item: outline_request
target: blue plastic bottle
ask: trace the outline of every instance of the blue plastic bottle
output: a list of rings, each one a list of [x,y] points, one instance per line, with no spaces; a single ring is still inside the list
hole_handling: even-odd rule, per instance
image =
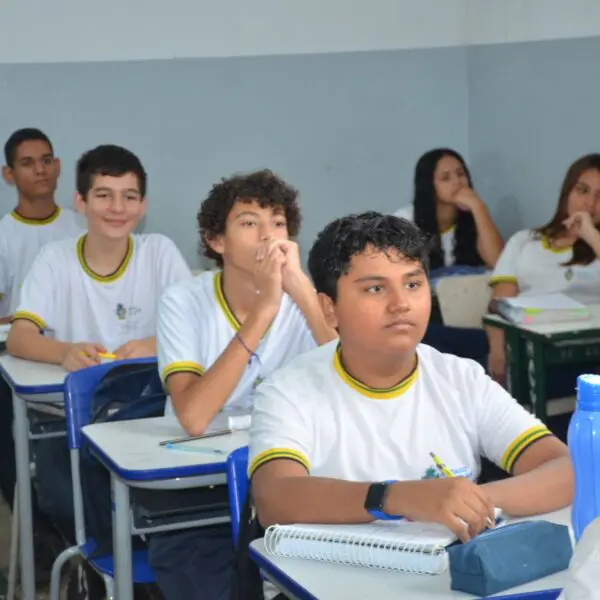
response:
[[[577,404],[568,429],[568,443],[575,476],[575,493],[571,518],[576,541],[580,538],[588,524],[600,515],[600,375],[583,374],[579,376],[577,382]]]

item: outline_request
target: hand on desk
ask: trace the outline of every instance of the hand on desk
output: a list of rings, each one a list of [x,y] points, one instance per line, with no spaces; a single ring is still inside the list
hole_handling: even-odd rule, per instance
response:
[[[100,353],[106,352],[105,348],[99,344],[83,342],[79,343],[69,344],[66,348],[61,364],[64,369],[68,371],[76,371],[80,369],[96,365],[100,362]]]
[[[488,517],[494,523],[494,504],[484,489],[465,477],[449,478],[431,479],[420,481],[400,482],[392,485],[386,498],[385,511],[389,514],[398,514],[415,521],[443,523],[464,542],[486,529]]]
[[[156,339],[153,337],[136,340],[132,340],[114,350],[114,353],[118,359],[125,359],[149,357],[156,356]]]

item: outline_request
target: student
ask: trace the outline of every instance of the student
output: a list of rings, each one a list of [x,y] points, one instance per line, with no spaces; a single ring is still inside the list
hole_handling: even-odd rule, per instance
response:
[[[533,515],[569,505],[574,487],[568,450],[545,426],[523,408],[476,363],[440,352],[420,343],[430,316],[430,292],[427,278],[428,254],[419,229],[406,220],[371,212],[338,219],[323,229],[309,255],[309,269],[330,325],[337,328],[340,339],[295,359],[259,387],[255,398],[249,453],[253,497],[261,524],[265,527],[275,523],[360,523],[387,516],[403,516],[410,519],[444,524],[464,541],[482,531],[495,506],[512,515]],[[514,476],[505,480],[477,485],[481,454],[488,457]],[[429,453],[436,453],[455,476],[448,479],[440,475]]]
[[[104,145],[85,153],[77,163],[75,204],[77,209],[87,220],[87,232],[79,238],[52,243],[44,247],[37,256],[23,285],[20,301],[7,341],[7,349],[12,355],[31,360],[61,365],[69,372],[100,363],[101,352],[111,352],[121,359],[156,355],[156,310],[159,296],[170,284],[192,277],[188,266],[172,241],[159,234],[132,234],[147,208],[146,192],[147,178],[141,162],[132,152],[118,146]],[[37,459],[41,504],[66,532],[72,528],[73,512],[69,462],[59,473],[58,464],[65,452],[64,439],[40,441]]]
[[[414,175],[414,193],[412,205],[399,209],[395,215],[414,221],[417,226],[432,237],[434,242],[429,253],[430,266],[432,270],[453,265],[494,267],[503,248],[503,241],[484,203],[474,190],[470,172],[462,156],[454,150],[447,148],[439,148],[428,151],[420,157],[416,165]]]
[[[4,146],[5,165],[2,170],[3,178],[8,185],[15,188],[17,193],[17,205],[11,212],[0,219],[0,323],[8,323],[18,304],[20,287],[38,251],[47,243],[78,236],[82,231],[73,211],[59,208],[55,201],[55,193],[60,172],[60,161],[54,154],[52,143],[42,131],[33,128],[19,129],[10,135]],[[12,431],[13,411],[10,387],[0,378],[0,490],[12,511],[16,478],[14,443]],[[46,519],[39,511],[35,492],[32,497],[35,528],[36,575],[40,581],[48,579],[54,556],[60,551],[62,543]]]
[[[430,151],[421,156],[416,165],[414,176],[414,195],[412,205],[399,210],[395,214],[413,221],[423,231],[428,234],[433,242],[430,247],[429,256],[430,268],[433,270],[456,266],[465,267],[494,267],[503,248],[503,241],[485,205],[474,190],[471,176],[463,157],[452,149],[440,148]],[[483,364],[487,363],[488,346],[486,337],[482,329],[461,328],[445,326],[438,323],[430,323],[423,341],[441,351],[476,360]]]
[[[174,411],[185,429],[192,434],[200,434],[221,410],[251,407],[254,389],[261,380],[294,357],[334,338],[336,333],[326,323],[310,280],[301,269],[297,245],[289,239],[298,235],[301,220],[296,191],[269,170],[236,175],[215,185],[200,208],[198,223],[205,256],[215,261],[219,270],[204,273],[192,280],[172,286],[162,297],[159,305],[157,339],[160,371],[169,391]],[[219,526],[152,536],[150,540],[150,563],[167,600],[182,598],[218,600],[228,598],[232,548],[230,526]]]
[[[17,190],[17,206],[0,220],[0,292],[4,309],[0,317],[0,322],[8,323],[18,304],[19,290],[38,251],[47,243],[77,236],[83,232],[73,211],[62,209],[55,203],[55,193],[60,172],[60,160],[55,155],[49,138],[38,129],[29,128],[16,131],[9,137],[4,146],[5,164],[3,168],[3,177],[6,183]]]
[[[537,295],[551,293],[563,293],[585,304],[600,302],[600,179],[600,154],[590,154],[577,159],[568,169],[562,185],[556,210],[550,221],[540,228],[520,230],[510,238],[496,266],[491,279],[493,298],[512,297],[520,295]],[[488,369],[491,375],[501,382],[505,379],[506,363],[503,331],[496,328],[487,328],[490,349]],[[552,378],[550,387],[554,396],[572,395],[580,366]]]

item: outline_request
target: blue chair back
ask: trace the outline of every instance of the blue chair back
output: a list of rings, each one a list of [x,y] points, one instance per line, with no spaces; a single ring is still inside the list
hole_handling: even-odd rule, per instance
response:
[[[82,436],[81,429],[90,423],[92,402],[95,392],[103,378],[113,369],[121,365],[134,363],[143,364],[157,363],[155,357],[144,358],[123,360],[104,363],[77,371],[69,373],[65,379],[65,407],[68,443],[70,449],[80,449]]]
[[[249,490],[249,482],[247,473],[248,465],[248,446],[237,449],[230,454],[227,459],[227,473],[228,491],[231,515],[231,525],[234,545],[237,545],[241,517],[248,494]]]

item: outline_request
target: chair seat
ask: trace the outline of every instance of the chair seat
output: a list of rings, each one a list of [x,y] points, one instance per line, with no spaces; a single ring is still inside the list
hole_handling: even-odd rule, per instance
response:
[[[134,583],[154,583],[156,580],[153,572],[148,563],[148,551],[144,549],[138,550],[132,552],[132,574]],[[114,556],[90,557],[97,545],[94,540],[88,540],[88,542],[80,548],[82,556],[100,573],[114,578]]]

